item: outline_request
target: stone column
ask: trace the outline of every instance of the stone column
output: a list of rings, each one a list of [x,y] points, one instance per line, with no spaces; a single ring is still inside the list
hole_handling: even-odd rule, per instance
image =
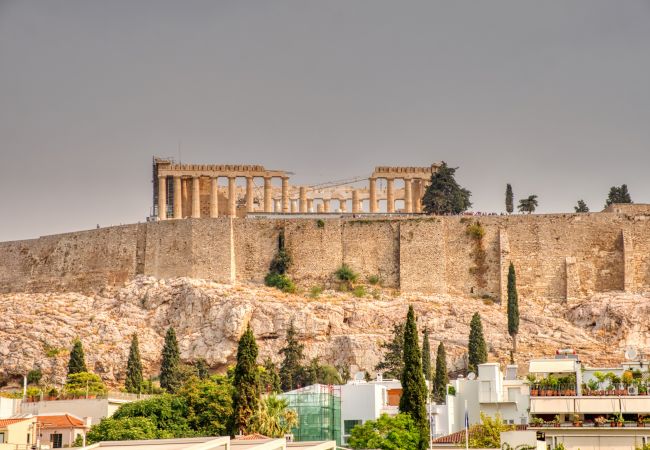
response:
[[[359,198],[358,191],[359,190],[355,189],[352,192],[352,212],[355,213],[359,213]]]
[[[166,180],[166,176],[159,176],[158,179],[158,220],[167,220],[167,199]]]
[[[182,184],[180,176],[173,176],[173,194],[174,192],[173,201],[173,218],[178,219],[182,218]]]
[[[298,203],[298,199],[291,199],[291,207],[290,212],[293,213],[297,213],[299,210]]]
[[[339,199],[339,208],[342,213],[346,213],[347,211],[347,200],[345,199]]]
[[[191,214],[192,218],[200,218],[200,177],[193,177],[192,182],[192,210]]]
[[[377,207],[376,184],[376,178],[370,178],[369,181],[369,209],[370,213],[376,213],[377,211]]]
[[[279,213],[282,212],[282,204],[280,199],[274,199],[274,211],[275,213]]]
[[[183,208],[187,208],[187,207],[189,200],[188,184],[189,180],[188,178],[181,178],[182,196],[182,206]],[[188,215],[184,212],[186,211],[181,211],[182,218],[183,217],[188,217]]]
[[[210,218],[218,218],[218,177],[211,177],[210,194]]]
[[[330,199],[325,199],[324,197],[323,202],[323,212],[328,213],[330,212]]]
[[[288,183],[288,177],[282,177],[282,186],[281,190],[282,202],[282,212],[287,214],[290,210],[289,188]]]
[[[414,212],[419,213],[421,212],[421,208],[422,186],[422,180],[416,179],[412,181],[414,182],[413,189],[413,206]]]
[[[300,213],[306,213],[308,208],[307,209],[307,204],[306,189],[304,186],[300,186],[299,189],[299,207]]]
[[[236,217],[236,177],[232,176],[228,176],[228,206],[229,204],[228,212],[229,217]]]
[[[387,212],[390,213],[394,213],[395,209],[394,207],[395,203],[394,194],[394,180],[392,179],[387,179]]]
[[[323,213],[324,211],[324,205],[321,203],[320,202],[317,206],[317,212],[319,213]]]
[[[312,213],[314,212],[313,205],[313,199],[307,199],[307,211],[308,213]]]
[[[253,184],[253,178],[249,176],[250,177],[246,177],[246,209],[247,213],[250,213],[254,211]]]
[[[264,177],[264,212],[268,213],[272,212],[272,190],[271,177]]]
[[[404,208],[406,213],[412,213],[412,184],[411,179],[404,179]]]

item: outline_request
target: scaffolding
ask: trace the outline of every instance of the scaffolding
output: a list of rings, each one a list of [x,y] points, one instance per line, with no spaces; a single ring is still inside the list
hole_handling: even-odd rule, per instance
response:
[[[292,429],[295,441],[313,441],[332,440],[336,441],[337,445],[341,445],[341,394],[339,386],[315,384],[307,387],[287,392],[280,395],[288,401],[288,408],[295,410],[298,416],[298,425]]]

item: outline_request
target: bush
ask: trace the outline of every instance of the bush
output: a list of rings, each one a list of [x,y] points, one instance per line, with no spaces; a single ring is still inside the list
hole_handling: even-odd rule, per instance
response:
[[[322,294],[323,290],[324,289],[320,286],[313,286],[310,291],[310,292],[309,296],[312,298],[317,298]]]
[[[274,287],[283,291],[287,293],[295,293],[296,287],[292,280],[284,274],[273,273],[269,273],[265,278],[265,285],[270,287]]]
[[[456,392],[456,390],[454,386],[449,386],[448,389],[448,394],[454,396],[455,396]]]
[[[65,387],[66,393],[76,396],[85,395],[87,393],[91,395],[101,395],[106,394],[107,390],[103,382],[99,376],[93,373],[87,372],[78,372],[67,376]]]
[[[369,275],[367,279],[369,284],[374,285],[376,285],[380,283],[380,277],[377,275]]]
[[[344,281],[350,283],[357,281],[358,276],[348,265],[344,264],[340,268],[335,271],[335,275],[339,281]]]
[[[483,227],[480,223],[481,222],[476,221],[476,222],[468,225],[466,229],[466,234],[477,240],[481,240],[484,236],[485,234],[485,230]]]
[[[27,382],[30,384],[38,384],[40,381],[42,377],[42,372],[40,368],[36,368],[28,372],[27,377]]]
[[[353,294],[356,297],[362,298],[360,297],[365,297],[367,294],[365,286],[361,285],[354,287]]]
[[[324,220],[320,219],[319,218],[316,222],[318,228],[324,228],[325,224]]]
[[[287,272],[289,267],[291,263],[291,258],[284,248],[281,248],[273,259],[270,265],[270,273],[283,274]]]

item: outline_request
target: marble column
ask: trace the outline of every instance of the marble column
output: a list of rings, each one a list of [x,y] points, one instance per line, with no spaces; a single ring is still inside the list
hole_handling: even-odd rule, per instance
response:
[[[230,176],[228,178],[228,215],[231,217],[236,217],[236,177]]]
[[[347,211],[347,200],[345,199],[339,199],[339,208],[342,213],[346,213]]]
[[[291,205],[290,210],[291,213],[296,213],[299,211],[298,200],[299,199],[291,199],[290,201]]]
[[[423,180],[417,178],[414,182],[413,198],[414,208],[414,212],[418,213],[422,213],[422,203],[421,201],[423,193],[423,189],[422,188],[423,184]]]
[[[314,212],[313,205],[313,199],[307,199],[307,211],[308,213],[312,213]]]
[[[178,219],[182,218],[182,182],[180,176],[173,176],[173,218]]]
[[[290,211],[289,186],[288,185],[288,177],[282,177],[282,186],[281,190],[282,204],[282,212],[285,213],[291,212]]]
[[[167,185],[165,176],[159,176],[158,179],[158,220],[167,220],[167,194],[166,185]]]
[[[272,190],[271,177],[264,177],[264,212],[268,213],[273,212],[272,207]]]
[[[318,203],[320,204],[317,204],[317,212],[319,213],[323,213],[324,211],[324,205],[322,203]]]
[[[246,177],[246,209],[247,213],[252,213],[254,210],[254,204],[253,185],[254,187],[253,181],[253,177],[248,176],[250,177]]]
[[[304,186],[300,186],[299,189],[299,209],[300,213],[306,213],[308,209],[307,206],[307,202],[306,189]]]
[[[210,218],[217,218],[219,214],[218,211],[218,177],[212,177],[210,187]]]
[[[182,207],[186,209],[188,204],[189,204],[189,187],[188,189],[189,178],[181,178],[182,196]],[[188,217],[188,216],[185,211],[182,210],[181,213],[182,217]],[[191,209],[191,203],[190,205],[190,211]]]
[[[191,218],[200,218],[200,177],[193,177],[192,182],[192,205]]]
[[[387,212],[390,213],[394,213],[395,209],[394,188],[394,180],[392,179],[387,179]]]
[[[378,208],[377,207],[376,184],[377,179],[375,178],[370,178],[369,181],[369,209],[370,213],[376,213]]]
[[[282,212],[282,203],[280,199],[274,199],[274,211],[275,213],[279,213]]]
[[[323,202],[323,212],[325,213],[329,213],[330,211],[330,199],[325,199],[324,197]]]
[[[412,180],[410,179],[404,179],[404,208],[406,213],[412,213]]]
[[[355,213],[359,213],[359,198],[358,191],[359,190],[355,189],[352,192],[352,212]]]

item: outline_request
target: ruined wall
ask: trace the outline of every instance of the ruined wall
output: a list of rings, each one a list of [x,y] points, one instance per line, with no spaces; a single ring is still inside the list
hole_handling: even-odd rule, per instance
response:
[[[524,297],[571,298],[615,290],[650,292],[650,216],[613,213],[585,214],[531,215],[468,217],[426,217],[414,219],[367,220],[351,219],[233,219],[227,218],[174,220],[108,228],[44,237],[32,240],[0,243],[0,291],[95,290],[107,284],[121,283],[139,274],[151,275],[161,278],[184,276],[214,280],[222,283],[243,282],[261,283],[278,248],[278,235],[284,230],[286,247],[294,261],[288,274],[305,289],[315,285],[332,286],[335,272],[344,262],[358,273],[362,283],[371,275],[379,275],[384,286],[403,290],[501,299],[505,297],[508,264],[512,261],[516,268],[519,294]],[[481,238],[467,230],[479,226]]]

